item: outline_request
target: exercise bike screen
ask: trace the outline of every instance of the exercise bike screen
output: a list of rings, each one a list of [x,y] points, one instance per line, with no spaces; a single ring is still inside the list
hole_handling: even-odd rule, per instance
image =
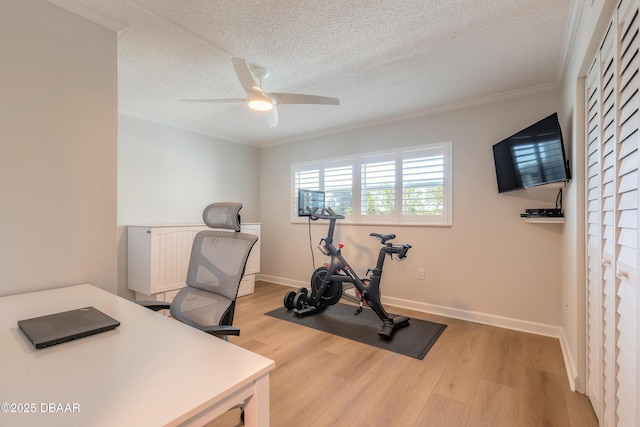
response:
[[[299,189],[298,194],[298,216],[310,216],[313,214],[321,214],[325,206],[325,195],[324,191],[313,190]]]

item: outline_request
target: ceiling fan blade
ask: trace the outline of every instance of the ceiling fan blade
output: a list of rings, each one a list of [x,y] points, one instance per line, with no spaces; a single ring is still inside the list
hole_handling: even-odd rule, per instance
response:
[[[248,94],[253,93],[263,93],[258,84],[255,80],[252,74],[248,65],[244,59],[238,58],[232,58],[232,62],[238,78],[241,84],[244,89]]]
[[[234,99],[181,99],[179,100],[185,102],[200,103],[229,103],[244,102],[247,100],[243,98],[236,98]]]
[[[278,125],[278,117],[277,110],[274,105],[274,107],[269,111],[265,112],[265,119],[268,125],[268,127],[274,127]]]
[[[327,97],[314,95],[310,95],[290,93],[271,93],[267,95],[273,98],[280,104],[313,104],[336,105],[341,105],[338,98]]]
[[[181,99],[181,101],[196,103],[221,103],[246,102],[250,109],[258,111],[262,113],[269,127],[274,127],[278,125],[278,114],[275,106],[278,104],[311,104],[340,105],[339,99],[330,97],[292,93],[273,93],[267,94],[263,92],[261,88],[262,80],[268,76],[269,71],[261,66],[253,64],[248,64],[244,59],[232,57],[231,59],[238,79],[247,95],[245,99]],[[260,83],[255,80],[258,79]]]

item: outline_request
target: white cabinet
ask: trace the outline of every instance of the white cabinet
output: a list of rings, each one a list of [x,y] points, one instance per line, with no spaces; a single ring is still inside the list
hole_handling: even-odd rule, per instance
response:
[[[128,226],[128,288],[136,292],[136,299],[157,300],[170,302],[180,288],[184,287],[189,263],[191,248],[195,236],[199,231],[211,229],[203,225],[179,225],[157,226]],[[260,240],[258,240],[250,253],[244,275],[237,296],[241,296],[253,293],[256,275],[260,270]],[[254,234],[260,237],[260,224],[241,224],[241,231],[245,233]]]

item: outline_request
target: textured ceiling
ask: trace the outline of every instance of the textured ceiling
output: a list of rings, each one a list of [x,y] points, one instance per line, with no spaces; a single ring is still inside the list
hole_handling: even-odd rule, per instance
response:
[[[289,141],[309,136],[409,117],[484,99],[558,86],[562,73],[572,0],[332,0],[324,2],[294,0],[76,0],[82,4],[127,26],[118,38],[119,106],[122,113],[256,146]],[[180,102],[180,98],[240,98],[245,96],[230,61],[230,57],[239,57],[268,68],[271,73],[262,86],[266,92],[299,92],[340,98],[341,106],[311,105],[283,105],[278,107],[279,125],[269,129],[260,113],[248,110],[244,104],[192,104]]]

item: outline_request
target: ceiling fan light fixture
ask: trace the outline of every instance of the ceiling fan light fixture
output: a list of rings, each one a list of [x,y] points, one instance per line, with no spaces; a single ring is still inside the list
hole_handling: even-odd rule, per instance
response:
[[[259,111],[271,111],[274,107],[273,101],[266,97],[259,96],[249,98],[247,103],[248,107],[254,110]]]

